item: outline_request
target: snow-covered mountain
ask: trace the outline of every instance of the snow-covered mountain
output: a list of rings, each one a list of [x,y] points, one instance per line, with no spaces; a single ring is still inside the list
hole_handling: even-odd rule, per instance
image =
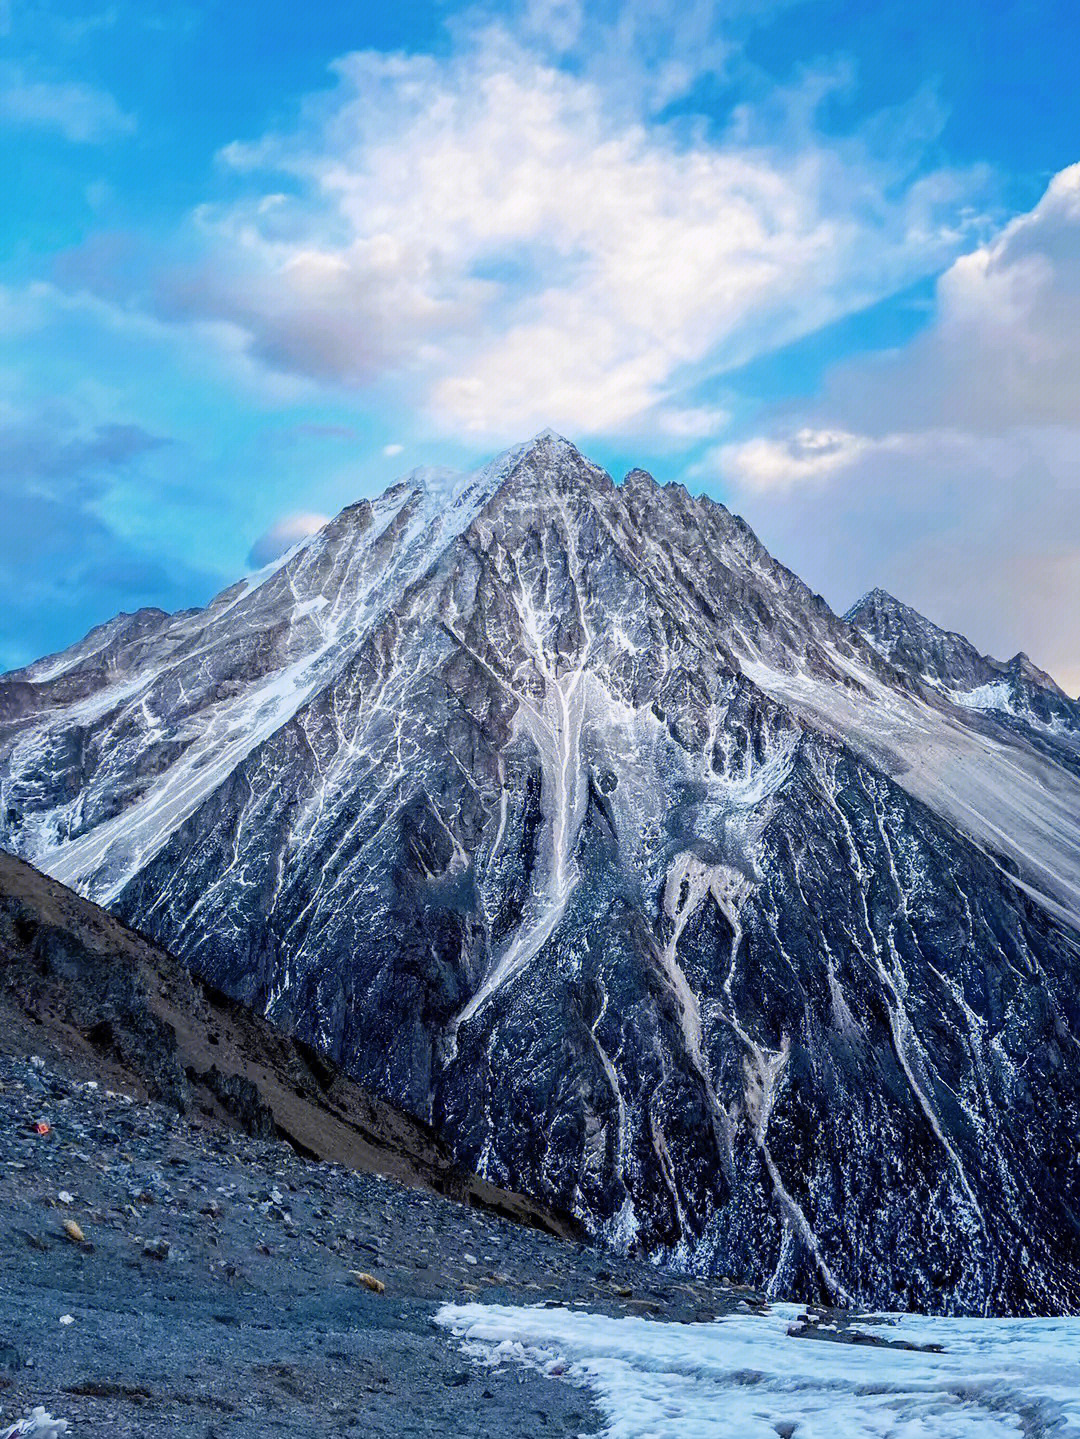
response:
[[[877,595],[841,620],[723,507],[635,470],[619,486],[559,437],[547,433],[468,477],[421,471],[338,517],[280,561],[194,612],[121,616],[73,648],[0,681],[0,841],[161,940],[207,977],[333,1053],[367,1085],[438,1125],[470,1169],[578,1213],[601,1237],[794,1293],[817,1291],[883,1306],[1048,1311],[1080,1305],[1080,773],[1079,708],[1022,665],[984,672],[962,648],[927,643],[928,622]],[[978,701],[979,690],[1013,678],[1028,710]],[[1030,689],[1054,697],[1050,722],[1026,700]]]

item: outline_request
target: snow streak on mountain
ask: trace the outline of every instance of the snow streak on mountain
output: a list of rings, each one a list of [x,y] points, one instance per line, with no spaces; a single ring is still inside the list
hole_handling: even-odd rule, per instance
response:
[[[468,477],[422,471],[339,516],[277,564],[193,612],[120,616],[71,649],[0,681],[0,841],[167,944],[204,976],[330,1051],[364,1083],[439,1126],[464,1162],[493,1180],[573,1210],[604,1240],[795,1292],[881,1305],[1047,1313],[1080,1305],[1080,710],[1023,656],[1002,665],[877,591],[840,620],[721,506],[634,470],[619,486],[565,441],[548,433]]]

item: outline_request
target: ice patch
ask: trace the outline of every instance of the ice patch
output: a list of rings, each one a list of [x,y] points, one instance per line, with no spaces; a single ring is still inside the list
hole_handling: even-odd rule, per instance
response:
[[[1021,696],[1014,696],[1013,687],[1007,680],[1003,679],[982,685],[967,691],[946,691],[949,699],[955,704],[964,708],[986,712],[1006,714],[1052,736],[1065,739],[1075,738],[1076,732],[1075,726],[1071,728],[1057,715],[1044,719],[1023,703]]]
[[[3,1431],[0,1439],[58,1439],[69,1432],[70,1426],[67,1420],[55,1418],[42,1406],[37,1406],[25,1417]]]
[[[933,1319],[914,1316],[875,1316],[855,1326],[889,1341],[942,1345],[942,1353],[842,1343],[788,1334],[801,1309],[779,1304],[765,1315],[735,1315],[704,1325],[678,1325],[631,1317],[618,1319],[579,1311],[470,1304],[443,1306],[435,1320],[461,1340],[466,1354],[482,1365],[522,1363],[590,1388],[604,1419],[603,1439],[866,1439],[1015,1439],[1019,1433],[1073,1439],[1080,1434],[1080,1319]]]

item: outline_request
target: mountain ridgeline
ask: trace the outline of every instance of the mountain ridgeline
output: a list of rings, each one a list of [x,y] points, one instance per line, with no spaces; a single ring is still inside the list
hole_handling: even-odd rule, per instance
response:
[[[436,1126],[466,1169],[575,1215],[602,1241],[803,1297],[957,1312],[1061,1312],[1080,1303],[1080,708],[1023,656],[1001,665],[877,591],[840,619],[722,506],[634,470],[618,485],[567,442],[548,433],[466,477],[424,470],[344,512],[284,558],[196,611],[120,616],[69,650],[0,680],[0,842],[176,952],[202,977],[329,1054],[365,1086]]]

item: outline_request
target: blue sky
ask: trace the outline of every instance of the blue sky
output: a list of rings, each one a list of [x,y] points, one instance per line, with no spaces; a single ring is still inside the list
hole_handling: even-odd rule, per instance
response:
[[[997,654],[1025,648],[1075,693],[1080,686],[1080,191],[1079,12],[1064,1],[849,3],[528,0],[520,6],[193,4],[0,2],[0,113],[4,198],[0,226],[0,665],[13,666],[67,643],[120,609],[197,604],[305,526],[424,461],[466,465],[551,424],[619,475],[634,463],[723,499],[838,609],[878,582]]]

